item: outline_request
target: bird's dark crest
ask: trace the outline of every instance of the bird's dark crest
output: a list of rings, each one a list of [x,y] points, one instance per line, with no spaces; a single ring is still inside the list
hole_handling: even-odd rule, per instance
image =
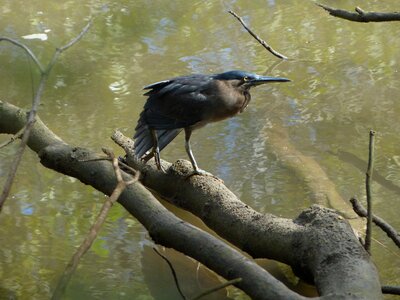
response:
[[[235,80],[235,79],[239,80],[244,78],[245,77],[252,77],[256,74],[254,74],[240,70],[231,70],[233,71],[229,71],[222,73],[214,75],[215,80],[216,79],[223,80]]]

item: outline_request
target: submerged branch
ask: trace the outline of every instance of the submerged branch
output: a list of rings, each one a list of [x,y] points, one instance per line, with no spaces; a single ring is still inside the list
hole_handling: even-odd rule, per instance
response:
[[[174,279],[175,285],[178,291],[182,298],[182,299],[186,300],[187,299],[183,293],[180,287],[175,270],[172,264],[168,259],[168,258],[163,255],[154,247],[153,248],[154,252],[162,258],[168,265],[170,269]]]
[[[238,278],[231,280],[224,283],[215,287],[205,291],[197,296],[191,299],[192,300],[197,300],[202,298],[210,294],[219,290],[227,287],[231,285],[233,285],[241,281],[243,279],[239,278]]]

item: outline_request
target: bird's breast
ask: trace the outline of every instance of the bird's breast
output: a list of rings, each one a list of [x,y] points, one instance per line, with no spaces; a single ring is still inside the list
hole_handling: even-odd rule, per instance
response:
[[[225,84],[221,84],[218,90],[220,92],[214,96],[213,102],[213,112],[211,115],[211,121],[213,122],[218,121],[232,117],[239,113],[243,112],[250,100],[250,94],[234,88],[230,87]]]

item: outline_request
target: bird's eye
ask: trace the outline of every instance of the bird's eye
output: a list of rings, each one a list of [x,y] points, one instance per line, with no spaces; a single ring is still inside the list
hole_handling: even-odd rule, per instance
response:
[[[249,81],[249,77],[248,76],[244,76],[243,79],[244,83],[245,82]]]

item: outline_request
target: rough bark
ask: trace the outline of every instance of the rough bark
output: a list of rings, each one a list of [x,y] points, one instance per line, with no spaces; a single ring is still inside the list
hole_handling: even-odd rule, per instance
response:
[[[158,202],[154,197],[141,183],[137,182],[126,188],[118,200],[148,231],[153,240],[160,245],[173,248],[197,260],[227,279],[243,278],[241,282],[234,284],[255,299],[306,299],[288,288],[253,261],[222,241],[203,231],[185,222],[178,218]],[[77,178],[81,181],[108,195],[112,193],[117,183],[112,165],[109,161],[89,161],[100,156],[94,152],[83,148],[69,146],[56,136],[38,119],[34,126],[28,145],[33,150],[37,152],[43,165],[60,173]],[[26,116],[23,110],[9,104],[0,101],[0,133],[6,133],[13,134],[23,127],[26,121]]]
[[[139,182],[126,188],[117,201],[122,205],[148,230],[150,235],[155,242],[164,246],[173,248],[197,260],[227,279],[242,278],[243,282],[236,285],[241,288],[254,299],[301,299],[302,297],[289,290],[280,282],[252,261],[228,245],[209,234],[183,221],[170,212],[156,200],[152,194]],[[90,162],[84,163],[80,161],[95,158],[96,154],[86,149],[80,148],[73,148],[67,145],[57,144],[42,149],[39,153],[42,164],[61,173],[74,177],[104,193],[110,195],[115,187],[116,182],[110,162]]]
[[[186,180],[184,175],[191,171],[186,161],[179,161],[169,168],[168,174],[162,174],[149,166],[137,165],[143,173],[143,183],[172,202],[189,210],[200,217],[205,223],[219,234],[255,257],[273,258],[290,264],[303,277],[313,278],[320,293],[324,298],[339,299],[381,299],[380,286],[376,269],[353,233],[347,221],[330,209],[314,206],[304,211],[294,220],[284,219],[258,213],[243,203],[218,180],[210,176],[194,176]],[[174,248],[198,260],[227,279],[240,277],[244,280],[236,285],[255,299],[299,299],[304,298],[291,291],[252,261],[216,238],[179,219],[167,210],[139,183],[135,183],[125,190],[118,201],[146,227],[154,241],[163,245]],[[46,166],[80,180],[107,194],[112,192],[116,183],[111,163],[106,161],[83,162],[96,154],[83,148],[73,148],[55,137],[51,138],[51,132],[38,120],[33,129],[33,134],[27,145],[39,153],[42,163]],[[0,102],[0,132],[15,133],[24,125],[26,119],[23,112],[10,105]]]
[[[356,298],[370,297],[380,299],[380,287],[376,269],[347,221],[333,210],[316,205],[302,212],[299,217],[294,220],[279,218],[269,214],[261,214],[242,202],[219,180],[211,176],[194,176],[187,179],[186,177],[191,171],[191,166],[189,162],[180,160],[173,164],[163,162],[163,166],[168,170],[166,174],[161,173],[151,165],[143,165],[128,155],[129,164],[140,170],[143,174],[142,183],[168,201],[191,212],[200,218],[212,229],[221,236],[256,258],[268,258],[289,264],[302,278],[314,281],[321,295],[328,295],[334,293],[335,297],[344,299],[350,295]],[[121,144],[129,155],[131,144],[119,132],[112,137]]]

